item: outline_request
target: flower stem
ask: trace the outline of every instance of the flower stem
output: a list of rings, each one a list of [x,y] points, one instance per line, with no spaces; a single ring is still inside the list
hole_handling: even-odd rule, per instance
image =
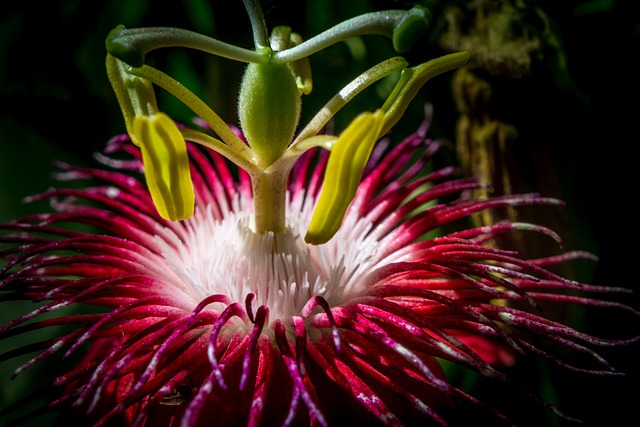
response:
[[[267,232],[282,233],[285,231],[286,187],[287,171],[278,170],[271,172],[261,172],[252,174],[251,178],[253,193],[255,232],[262,234]]]

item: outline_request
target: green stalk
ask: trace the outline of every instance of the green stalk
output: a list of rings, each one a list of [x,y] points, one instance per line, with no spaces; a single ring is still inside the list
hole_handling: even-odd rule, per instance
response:
[[[286,183],[288,171],[277,170],[270,173],[262,172],[254,173],[251,177],[253,192],[253,197],[255,228],[256,233],[263,234],[267,232],[284,233],[286,226]]]

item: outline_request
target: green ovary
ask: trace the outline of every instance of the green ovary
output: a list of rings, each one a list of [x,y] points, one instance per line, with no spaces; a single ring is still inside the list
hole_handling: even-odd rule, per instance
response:
[[[256,156],[257,163],[264,169],[280,158],[293,138],[298,123],[300,111],[300,98],[294,76],[287,64],[260,63],[252,63],[247,66],[240,90],[238,112],[243,133]]]

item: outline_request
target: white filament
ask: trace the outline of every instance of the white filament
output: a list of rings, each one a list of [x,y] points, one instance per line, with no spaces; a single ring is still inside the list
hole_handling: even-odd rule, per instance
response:
[[[251,212],[243,207],[250,205],[244,201],[234,200],[234,209],[223,212],[221,217],[213,213],[212,209],[196,209],[195,215],[184,223],[184,229],[178,232],[165,228],[155,239],[173,274],[181,278],[182,282],[172,284],[192,298],[194,306],[207,296],[221,294],[242,304],[249,293],[255,293],[254,307],[267,305],[273,318],[286,318],[298,314],[308,300],[315,296],[323,296],[332,307],[362,292],[363,277],[381,262],[382,256],[376,241],[366,236],[372,225],[353,214],[347,213],[343,227],[328,243],[318,246],[308,245],[303,238],[315,204],[299,194],[287,204],[287,232],[280,234],[269,233],[259,234],[252,231]]]

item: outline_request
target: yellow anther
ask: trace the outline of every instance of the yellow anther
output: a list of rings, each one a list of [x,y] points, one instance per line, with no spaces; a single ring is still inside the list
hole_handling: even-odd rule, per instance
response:
[[[184,219],[193,215],[194,209],[194,191],[190,175],[188,155],[185,141],[176,124],[166,114],[159,112],[150,117],[146,116],[136,116],[133,123],[132,136],[133,142],[141,148],[147,184],[153,200],[160,215],[167,220],[175,221]]]
[[[363,113],[356,117],[338,139],[331,152],[325,173],[323,187],[306,235],[305,242],[316,245],[324,243],[331,239],[340,228],[344,216],[349,205],[355,196],[362,174],[371,154],[373,147],[379,136],[384,120],[384,114],[382,110],[378,110],[374,113]]]
[[[304,57],[289,64],[295,77],[297,87],[300,95],[307,95],[311,93],[313,85],[312,82],[312,75],[310,62],[308,57]],[[303,42],[302,37],[296,33],[290,33],[290,47],[297,46]]]

